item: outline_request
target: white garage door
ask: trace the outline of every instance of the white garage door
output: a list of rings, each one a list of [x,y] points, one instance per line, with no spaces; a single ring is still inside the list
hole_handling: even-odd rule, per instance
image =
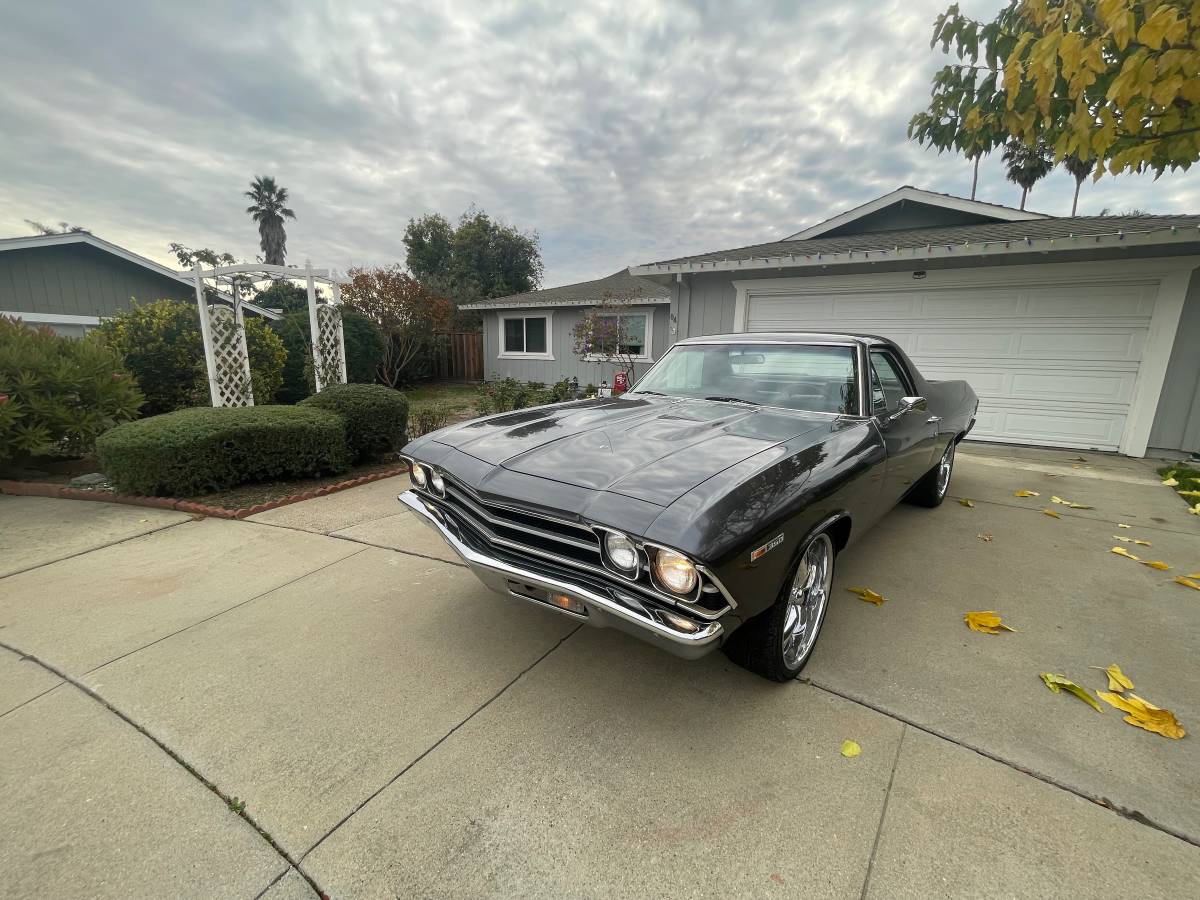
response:
[[[747,330],[836,330],[874,333],[892,339],[908,353],[927,380],[963,379],[970,383],[980,399],[979,418],[971,437],[987,440],[1106,450],[1117,449],[1128,417],[1141,355],[1154,305],[1156,282],[1012,286],[991,284],[969,287],[846,292],[748,295]]]

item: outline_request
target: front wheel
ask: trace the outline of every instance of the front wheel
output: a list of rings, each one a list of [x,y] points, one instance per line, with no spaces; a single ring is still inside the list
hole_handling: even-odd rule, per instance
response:
[[[796,677],[808,661],[821,629],[831,589],[835,556],[833,544],[827,532],[813,536],[806,545],[774,605],[734,633],[728,651],[735,662],[768,679],[783,682]]]
[[[936,465],[916,484],[906,500],[916,505],[933,508],[939,506],[946,497],[953,472],[956,442],[952,439]]]

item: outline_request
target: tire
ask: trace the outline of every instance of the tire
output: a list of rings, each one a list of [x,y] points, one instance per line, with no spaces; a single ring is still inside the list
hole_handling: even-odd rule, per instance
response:
[[[795,678],[806,665],[817,642],[828,605],[836,554],[833,542],[827,532],[821,532],[809,539],[783,585],[775,603],[767,610],[745,624],[732,635],[725,651],[736,663],[769,680],[784,682]]]
[[[905,499],[912,504],[930,508],[940,506],[947,495],[952,475],[957,441],[952,439],[938,462],[913,488]]]

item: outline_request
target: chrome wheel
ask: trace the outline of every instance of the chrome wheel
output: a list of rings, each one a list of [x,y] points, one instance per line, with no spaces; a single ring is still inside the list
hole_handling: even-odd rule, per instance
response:
[[[939,497],[944,496],[949,486],[953,465],[955,449],[955,443],[951,442],[942,457],[938,465],[937,482],[937,492]]]
[[[788,594],[788,605],[783,624],[782,647],[784,662],[789,669],[797,669],[806,658],[814,643],[822,621],[830,591],[833,568],[833,546],[827,534],[820,534],[809,543],[799,564]]]

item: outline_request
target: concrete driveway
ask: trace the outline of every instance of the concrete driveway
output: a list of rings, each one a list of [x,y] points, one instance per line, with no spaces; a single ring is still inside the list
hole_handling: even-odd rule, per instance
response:
[[[1200,596],[1170,580],[1200,568],[1200,524],[1143,463],[1098,455],[973,447],[961,454],[952,491],[976,504],[899,509],[839,561],[836,598],[804,682],[770,685],[716,655],[682,663],[629,639],[488,594],[394,498],[404,480],[392,479],[234,522],[98,503],[0,496],[0,878],[13,897],[194,897],[595,896],[1194,896],[1200,894],[1200,755],[1195,734],[1172,742],[1046,689],[1036,675],[1047,670],[1102,688],[1100,666],[1119,662],[1144,697],[1172,710],[1192,732],[1200,727]],[[963,611],[996,608],[1018,632],[992,638],[966,630]],[[1116,533],[1152,542],[1131,550],[1174,566],[1164,573],[1108,553]],[[1096,508],[1043,515],[1051,494]],[[868,585],[889,599],[875,608],[841,589]],[[840,757],[844,738],[862,744],[861,757]]]

